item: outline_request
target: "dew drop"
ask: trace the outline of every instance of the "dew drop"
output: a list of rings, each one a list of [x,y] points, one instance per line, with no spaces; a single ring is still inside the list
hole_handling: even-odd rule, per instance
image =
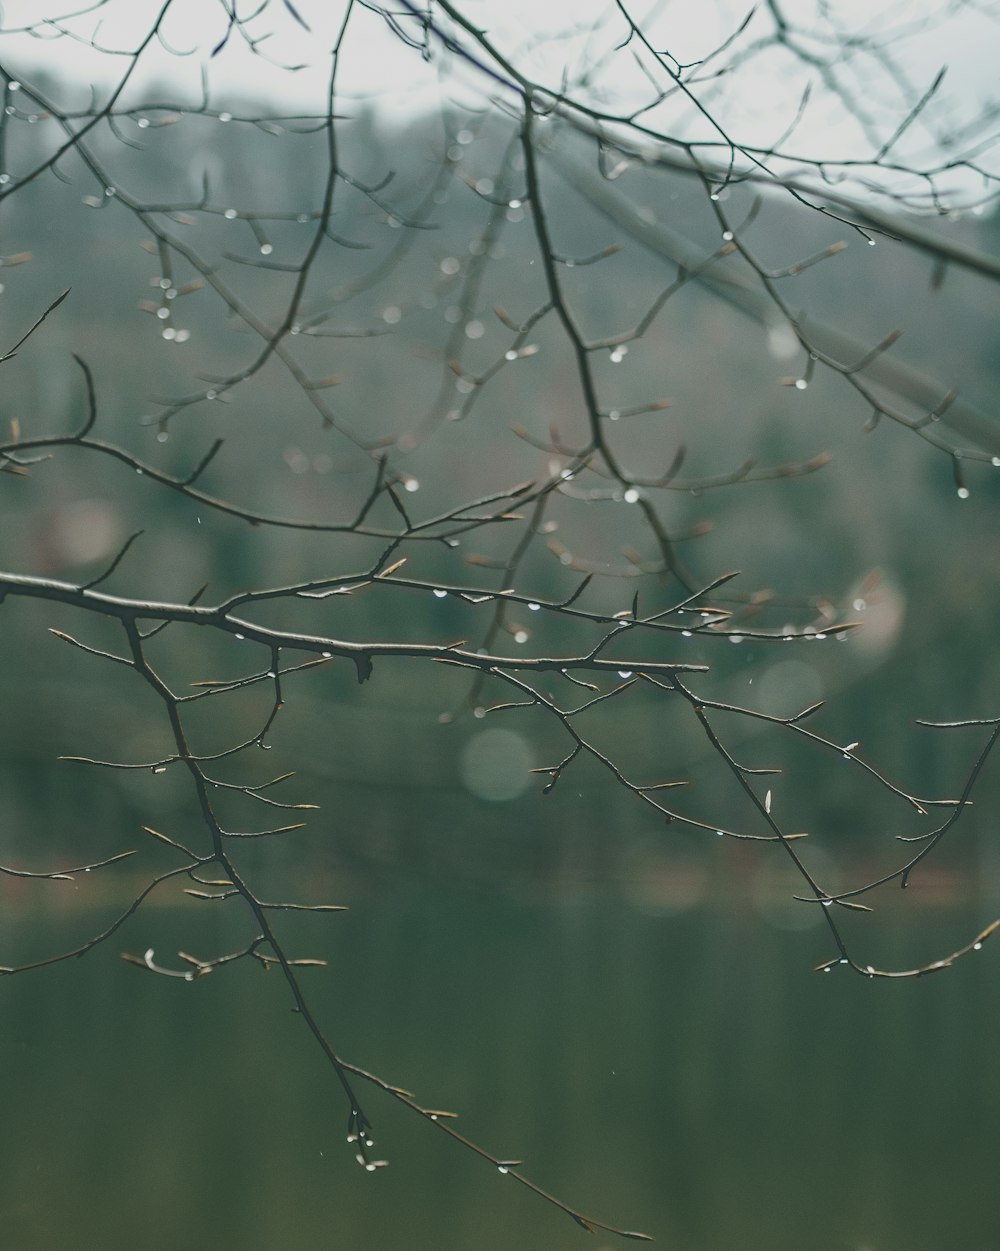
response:
[[[419,482],[416,478],[410,477],[404,482],[404,488],[407,492],[412,493],[418,491],[420,486]]]
[[[963,486],[957,489],[957,494],[958,498],[964,500],[968,498],[970,494],[969,489]]]
[[[260,245],[260,253],[266,256],[271,255],[273,251],[273,246],[269,243],[264,243]]]
[[[638,490],[633,487],[626,490],[623,496],[624,501],[631,504],[638,502],[640,495]]]
[[[321,653],[322,658],[327,659],[332,658],[332,653],[328,652],[329,651],[325,651]]]
[[[514,361],[518,358],[518,352],[512,349],[505,353],[504,359],[509,362]]]
[[[804,378],[800,378],[795,381],[794,385],[795,389],[802,391],[808,388],[808,381]]]
[[[149,128],[148,127],[150,123],[148,119],[144,117],[140,117],[137,121],[137,126],[141,129]]]
[[[692,637],[692,632],[688,630],[684,630],[680,633],[682,633],[682,637],[688,638]]]
[[[161,320],[169,319],[170,315],[170,309],[163,307],[156,310],[156,317]]]
[[[973,950],[977,951],[981,950],[983,945],[982,942],[977,941],[977,942],[973,944]]]
[[[730,230],[726,230],[722,232],[722,237],[724,241],[728,242],[733,240],[734,236],[733,232]]]
[[[235,633],[234,636],[236,640],[241,641],[245,641],[245,636],[240,633]]]
[[[720,830],[716,830],[716,832],[717,836],[721,837],[725,837],[725,832],[723,830],[719,829]]]
[[[161,774],[166,772],[166,766],[161,765],[152,768],[151,772],[154,774]]]
[[[624,670],[618,670],[618,676],[623,679],[627,679],[632,677],[633,675],[632,671]]]
[[[869,239],[868,242],[868,246],[872,247],[876,246],[876,240],[874,239]]]
[[[156,441],[161,444],[167,442],[169,437],[168,432],[162,431],[156,435]]]
[[[996,468],[1000,468],[1000,456],[993,456],[991,460],[991,465]],[[0,181],[4,177],[0,174]]]
[[[509,1171],[507,1166],[501,1165],[498,1168],[498,1172],[503,1175],[506,1175]]]
[[[527,642],[529,636],[528,632],[522,629],[515,632],[514,637],[515,642],[519,644],[523,644]]]
[[[440,589],[434,589],[432,593],[437,598],[445,598],[447,595],[447,591]]]
[[[482,706],[478,706],[473,710],[473,714],[476,719],[484,719],[486,715],[486,710]]]
[[[211,401],[217,399],[217,392],[213,389],[208,389],[205,394],[205,399]]]
[[[734,644],[741,644],[744,640],[742,635],[733,634],[729,636],[729,641]]]
[[[227,208],[224,212],[223,216],[227,220],[234,220],[238,215],[237,210],[233,208]]]
[[[535,602],[530,602],[527,606],[530,611],[536,612],[540,610],[540,604]]]
[[[218,120],[224,123],[228,122],[232,120],[232,114],[224,111],[219,114]]]
[[[626,345],[622,344],[615,347],[609,354],[609,358],[612,363],[620,363],[627,354],[628,350]]]

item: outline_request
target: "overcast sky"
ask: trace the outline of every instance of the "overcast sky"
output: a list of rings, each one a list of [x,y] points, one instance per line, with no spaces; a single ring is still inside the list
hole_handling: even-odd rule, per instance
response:
[[[245,39],[234,33],[214,57],[210,52],[226,35],[226,8],[209,0],[172,0],[161,28],[167,45],[190,56],[170,56],[155,42],[146,50],[124,102],[138,103],[154,84],[180,80],[192,101],[200,96],[201,73],[207,68],[216,107],[224,107],[232,93],[267,93],[277,109],[322,112],[331,46],[345,9],[339,0],[293,0],[310,29],[305,31],[282,0],[270,0],[250,30],[269,37],[259,47],[281,66],[304,66],[291,73],[249,53]],[[996,66],[1000,57],[1000,25],[980,10],[1000,15],[1000,4],[964,8],[937,0],[907,0],[906,4],[834,0],[828,7],[852,32],[864,34],[902,23],[909,33],[894,49],[900,67],[919,96],[945,65],[949,71],[927,115],[942,127],[961,127],[1000,94]],[[633,100],[651,89],[630,51],[612,51],[626,29],[614,4],[593,0],[468,0],[460,8],[538,81],[557,88],[565,73],[572,82],[594,64],[605,66],[599,89]],[[109,86],[127,70],[128,57],[108,53],[135,50],[164,6],[163,0],[106,0],[103,5],[71,0],[13,0],[1,6],[0,63],[9,74],[27,76],[43,64],[67,81]],[[432,40],[430,64],[393,34],[379,16],[357,5],[352,16],[337,86],[347,96],[369,96],[397,116],[440,100],[443,91],[469,103],[484,89],[472,71],[440,78],[442,47]],[[770,52],[739,66],[731,76],[693,88],[743,143],[765,143],[776,137],[795,115],[809,70],[786,53]],[[685,64],[705,58],[735,31],[750,9],[750,0],[647,0],[629,6],[657,47]],[[818,87],[790,146],[801,151],[846,156],[865,152],[860,126]],[[872,57],[841,69],[875,130],[887,137],[907,113],[905,96]],[[702,138],[717,137],[692,107],[668,105],[648,120],[664,129]],[[760,4],[735,48],[748,48],[774,30],[767,7]],[[931,133],[918,123],[904,140],[899,151],[924,156],[932,150]],[[814,9],[813,0],[786,0],[784,10],[802,23]],[[237,0],[240,12],[253,12],[261,0]],[[802,45],[810,53],[824,50],[821,38]],[[726,56],[708,62],[713,69],[723,66]],[[34,25],[35,38],[16,31]]]

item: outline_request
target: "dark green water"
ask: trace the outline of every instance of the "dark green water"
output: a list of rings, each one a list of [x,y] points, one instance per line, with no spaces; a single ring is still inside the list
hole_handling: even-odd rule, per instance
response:
[[[822,929],[788,934],[725,896],[679,911],[641,909],[612,886],[489,887],[410,872],[355,873],[340,885],[354,910],[303,929],[302,954],[327,954],[332,966],[308,977],[319,1013],[342,1054],[413,1090],[428,1104],[461,1111],[463,1131],[497,1153],[525,1158],[527,1175],[591,1215],[653,1234],[662,1248],[708,1251],[992,1251],[1000,1245],[996,1135],[1000,1105],[998,951],[989,947],[939,977],[893,984],[809,970],[828,953]],[[346,1108],[276,976],[241,964],[190,985],[147,976],[115,959],[120,948],[154,945],[165,964],[177,946],[208,954],[231,941],[216,912],[153,907],[129,938],[80,962],[0,982],[2,1245],[10,1251],[371,1248],[381,1251],[550,1251],[632,1245],[585,1232],[373,1090],[365,1100],[389,1168],[367,1175],[355,1165],[344,1139]],[[6,929],[7,945],[42,952],[92,932],[106,914],[73,885],[79,905],[51,911],[57,883],[24,891]],[[911,914],[916,929],[889,921],[882,944],[886,955],[951,950],[983,916],[957,899]]]

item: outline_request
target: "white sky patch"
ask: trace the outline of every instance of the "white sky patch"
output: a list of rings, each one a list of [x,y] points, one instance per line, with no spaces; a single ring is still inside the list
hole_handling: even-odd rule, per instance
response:
[[[834,0],[821,8],[814,0],[787,0],[780,6],[757,5],[743,32],[736,36],[751,7],[747,0],[680,0],[624,5],[640,23],[649,45],[630,33],[619,6],[597,0],[468,0],[459,7],[523,73],[554,92],[567,85],[575,96],[611,112],[652,106],[637,119],[655,131],[719,145],[718,156],[725,160],[727,136],[742,144],[768,147],[792,127],[782,147],[789,153],[832,160],[874,156],[943,67],[948,71],[930,106],[890,152],[922,166],[940,160],[942,137],[964,149],[989,130],[976,121],[1000,96],[995,66],[1000,48],[1000,3],[954,8],[933,0],[886,3]],[[15,0],[4,4],[0,21],[0,63],[9,75],[56,74],[77,105],[93,85],[105,100],[161,13],[161,37],[148,42],[120,103],[127,107],[145,102],[158,90],[196,105],[207,81],[210,107],[225,109],[243,99],[266,97],[278,112],[323,114],[330,74],[330,56],[346,7],[335,0],[293,0],[309,30],[305,30],[282,0],[269,0],[246,27],[229,30],[225,6],[202,0],[113,0],[86,5],[65,0]],[[379,14],[354,5],[337,78],[339,111],[365,99],[395,117],[439,106],[442,99],[481,104],[484,95],[503,100],[505,89],[447,51],[440,39],[393,5],[395,19],[420,47],[408,47]],[[842,33],[882,40],[895,63],[892,73],[874,49],[841,56]],[[965,175],[949,181],[974,199],[980,181]],[[776,43],[774,11],[798,24]],[[478,59],[487,60],[468,34],[451,25],[449,29]],[[260,9],[260,0],[234,0],[241,15]],[[831,61],[825,79],[810,62],[817,57]],[[803,91],[812,80],[812,93],[800,116]],[[683,85],[670,75],[683,65]]]

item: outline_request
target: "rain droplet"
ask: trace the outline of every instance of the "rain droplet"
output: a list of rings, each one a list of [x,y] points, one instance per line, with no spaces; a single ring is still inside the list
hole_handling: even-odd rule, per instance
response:
[[[734,634],[729,636],[730,642],[734,644],[739,644],[743,642],[743,636]]]
[[[800,390],[805,390],[808,386],[808,381],[804,378],[800,378],[795,381],[794,385],[795,389]]]
[[[983,945],[982,942],[977,941],[977,942],[973,944],[973,950],[977,951],[981,950]]]
[[[260,245],[260,253],[266,256],[271,255],[273,251],[273,246],[269,243],[264,243]]]
[[[730,230],[726,230],[722,232],[722,237],[724,241],[728,242],[733,240],[734,236],[733,232]]]
[[[868,239],[868,246],[872,247],[876,246],[876,240],[874,239]]]
[[[226,220],[234,220],[238,215],[237,210],[233,208],[229,208],[225,210],[223,215]]]
[[[723,830],[719,829],[720,830],[716,830],[716,834],[720,837],[724,837],[725,833]]]
[[[157,442],[162,443],[167,442],[169,437],[167,432],[161,431],[156,437]]]
[[[484,719],[486,715],[486,710],[482,706],[478,706],[473,710],[473,714],[476,719]]]
[[[505,353],[504,359],[509,362],[514,361],[518,358],[518,352],[512,349]]]
[[[991,460],[992,466],[1000,468],[1000,456],[993,456]],[[2,180],[4,176],[0,175],[0,180]]]
[[[208,389],[205,394],[205,399],[211,401],[217,399],[217,392],[213,389]]]
[[[224,111],[219,114],[218,120],[224,123],[228,122],[232,120],[232,114]]]
[[[680,633],[682,633],[682,637],[688,638],[692,637],[692,632],[688,630],[684,630]]]
[[[410,477],[404,482],[404,489],[408,492],[412,493],[419,490],[419,482],[416,478]]]
[[[437,598],[445,598],[447,595],[447,591],[440,589],[434,589],[432,593]]]
[[[149,124],[150,124],[148,119],[144,117],[140,117],[137,121],[137,126],[142,129],[148,128]]]
[[[633,487],[627,489],[624,493],[623,498],[625,502],[632,504],[638,502],[640,495],[638,490]]]
[[[239,641],[245,641],[245,636],[240,633],[235,633],[234,638]]]
[[[609,358],[612,363],[620,363],[624,358],[628,351],[627,346],[622,344],[615,347],[610,353]]]
[[[957,488],[957,494],[958,498],[963,500],[969,498],[970,493],[968,488],[964,487]]]
[[[161,765],[152,768],[151,772],[154,774],[163,774],[166,770],[166,766]]]
[[[623,679],[627,679],[633,676],[632,671],[624,670],[618,670],[618,676]]]
[[[509,1172],[508,1167],[503,1165],[498,1165],[498,1172],[505,1175]]]
[[[530,611],[536,612],[540,610],[541,604],[534,602],[530,602],[527,606]]]
[[[528,641],[529,636],[528,632],[522,629],[515,632],[514,637],[515,642],[519,644],[523,644]]]
[[[822,899],[821,903],[823,907],[828,907],[832,906],[833,900],[828,898],[826,899]]]

